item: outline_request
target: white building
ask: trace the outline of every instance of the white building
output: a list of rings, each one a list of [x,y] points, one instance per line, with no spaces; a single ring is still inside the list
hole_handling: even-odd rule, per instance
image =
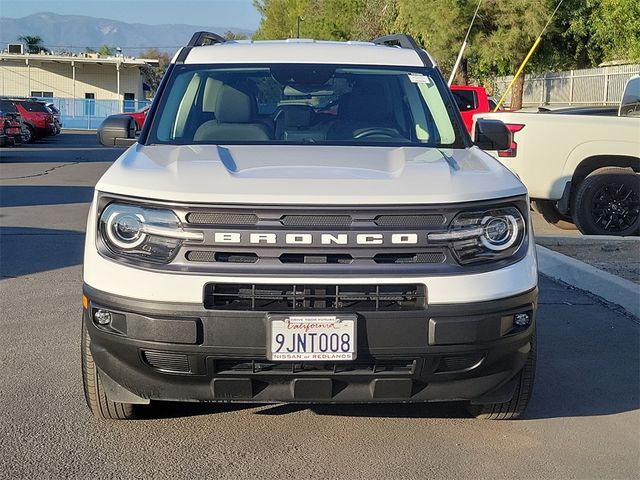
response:
[[[117,101],[120,105],[131,104],[144,100],[143,77],[140,70],[147,64],[156,65],[158,60],[137,59],[122,57],[102,57],[96,54],[84,54],[77,56],[68,56],[45,54],[18,54],[0,53],[0,96],[18,96],[53,97],[69,99],[96,100],[108,100]]]

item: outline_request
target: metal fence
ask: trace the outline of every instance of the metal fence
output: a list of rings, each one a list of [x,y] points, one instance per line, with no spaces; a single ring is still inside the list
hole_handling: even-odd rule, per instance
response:
[[[131,100],[122,101],[118,100],[103,100],[87,99],[65,98],[54,97],[43,99],[54,104],[60,111],[61,121],[63,128],[88,129],[96,129],[105,118],[110,115],[125,112],[132,112],[140,110],[151,103],[148,99],[143,101]]]
[[[633,76],[640,73],[640,64],[627,65],[557,72],[526,76],[523,94],[523,106],[554,105],[615,105],[620,102],[627,80]],[[513,77],[497,77],[494,87],[496,95],[504,93]]]

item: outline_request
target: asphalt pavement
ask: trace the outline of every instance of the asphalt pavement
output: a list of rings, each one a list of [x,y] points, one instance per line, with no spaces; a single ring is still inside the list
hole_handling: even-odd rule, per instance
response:
[[[63,134],[44,143],[0,151],[0,478],[263,478],[435,479],[440,478],[630,479],[640,477],[640,322],[586,294],[542,277],[538,330],[538,368],[533,397],[524,420],[500,422],[480,421],[470,418],[461,404],[324,406],[200,404],[155,404],[142,421],[109,422],[93,419],[84,403],[80,370],[81,263],[86,215],[95,182],[122,150],[98,147],[94,135]]]

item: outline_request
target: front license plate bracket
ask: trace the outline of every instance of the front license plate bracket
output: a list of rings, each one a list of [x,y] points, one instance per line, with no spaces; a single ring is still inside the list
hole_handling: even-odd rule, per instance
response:
[[[353,314],[315,314],[311,315],[297,314],[268,314],[266,318],[267,324],[266,355],[270,361],[315,362],[324,362],[351,361],[357,358],[357,316]]]

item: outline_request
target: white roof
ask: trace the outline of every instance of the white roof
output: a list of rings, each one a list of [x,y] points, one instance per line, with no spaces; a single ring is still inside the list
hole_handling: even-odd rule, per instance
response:
[[[260,64],[283,63],[295,63],[367,65],[411,66],[420,67],[425,66],[415,51],[411,49],[378,45],[366,42],[344,42],[322,41],[303,39],[291,39],[276,41],[237,41],[192,48],[185,60],[184,64],[203,64],[218,63],[222,64],[253,63]]]
[[[19,61],[24,62],[26,61],[42,63],[46,62],[65,63],[81,63],[104,64],[120,64],[124,66],[141,66],[147,64],[158,64],[158,60],[154,59],[140,59],[129,57],[116,57],[112,56],[108,57],[91,57],[81,54],[77,56],[65,55],[43,54],[16,54],[0,53],[0,61]]]

